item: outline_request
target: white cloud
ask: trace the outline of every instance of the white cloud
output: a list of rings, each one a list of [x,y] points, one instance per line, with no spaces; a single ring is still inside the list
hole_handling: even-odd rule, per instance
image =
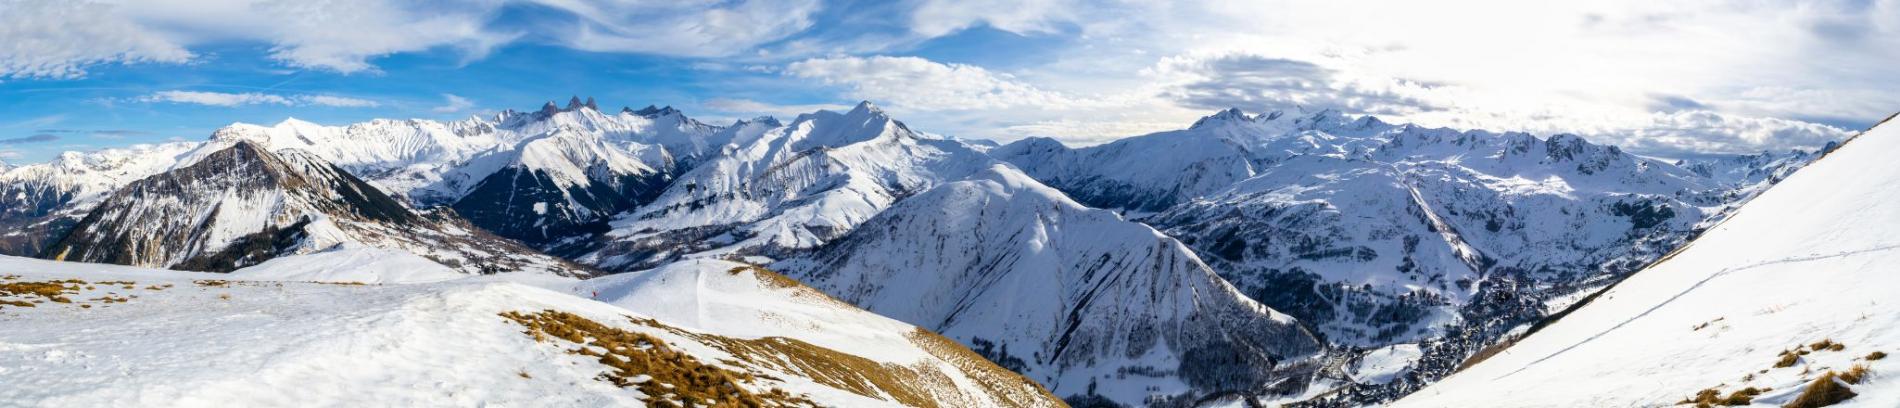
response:
[[[329,95],[296,95],[290,96],[255,92],[233,93],[172,90],[157,92],[132,99],[137,102],[155,103],[160,102],[190,104],[225,107],[253,105],[310,106],[343,107],[378,107],[380,103],[369,100]]]
[[[993,72],[977,66],[958,64],[944,64],[917,57],[865,57],[814,58],[792,63],[783,70],[784,74],[798,78],[815,79],[826,84],[850,87],[852,96],[882,102],[895,107],[925,110],[972,110],[1005,108],[1021,106],[1056,108],[1072,106],[1079,102],[1060,94],[1042,90],[1019,81],[1007,74]]]
[[[470,100],[457,95],[445,93],[441,95],[444,99],[444,105],[438,106],[431,109],[434,113],[451,113],[460,112],[468,109],[474,107],[474,103]]]
[[[375,72],[374,58],[444,48],[459,50],[467,60],[480,59],[496,47],[530,37],[581,50],[704,57],[728,56],[749,51],[761,44],[785,38],[809,27],[820,5],[818,0],[766,1],[762,0],[661,2],[634,0],[451,0],[424,2],[385,0],[0,0],[0,67],[0,77],[68,79],[83,76],[89,66],[116,63],[186,63],[196,58],[189,48],[220,43],[260,43],[269,45],[270,57],[290,67],[350,73]],[[501,22],[495,17],[511,7],[556,10],[525,22]]]
[[[1080,1],[1060,0],[923,0],[912,10],[910,30],[926,37],[937,37],[981,24],[1001,30],[1022,34],[1055,32],[1055,24],[1072,21],[1077,17],[1072,11],[1083,6]]]
[[[140,102],[160,102],[194,104],[213,106],[230,107],[261,104],[292,105],[291,99],[277,95],[252,92],[240,93],[229,93],[190,91],[174,91],[156,92],[136,99]]]
[[[184,48],[111,12],[109,6],[76,0],[5,0],[0,4],[0,59],[0,78],[35,79],[71,79],[84,76],[88,67],[99,64],[156,62],[177,63],[188,61],[194,55]]]
[[[1136,86],[1099,93],[1053,91],[1035,86],[1015,76],[967,64],[947,64],[916,57],[819,57],[793,63],[782,69],[780,74],[844,88],[839,96],[845,100],[873,100],[917,128],[952,136],[1009,141],[1031,136],[1053,137],[1077,145],[1095,144],[1118,138],[1183,127],[1197,114],[1195,109],[1185,108],[1154,96],[1153,86]]]
[[[580,20],[577,24],[571,21],[556,21],[545,30],[571,48],[593,51],[629,52],[698,57],[729,56],[753,49],[761,44],[785,38],[813,25],[812,15],[823,6],[818,0],[763,0],[658,2],[629,0],[535,0],[542,5],[567,11]]]
[[[703,101],[700,105],[715,112],[730,115],[769,115],[782,119],[789,119],[801,114],[814,112],[820,110],[828,110],[842,112],[850,110],[853,106],[840,104],[772,104],[749,99],[735,98],[715,98]]]
[[[1424,83],[1388,78],[1352,79],[1333,69],[1312,62],[1244,53],[1223,53],[1207,55],[1166,57],[1143,73],[1164,85],[1160,96],[1194,108],[1215,110],[1233,107],[1281,109],[1296,106],[1334,108],[1352,112],[1388,115],[1399,115],[1444,109],[1450,102],[1436,100],[1440,93]]]
[[[300,96],[295,99],[305,104],[320,106],[339,107],[378,107],[382,105],[378,102],[369,100],[354,98],[325,95],[310,95],[306,96]]]

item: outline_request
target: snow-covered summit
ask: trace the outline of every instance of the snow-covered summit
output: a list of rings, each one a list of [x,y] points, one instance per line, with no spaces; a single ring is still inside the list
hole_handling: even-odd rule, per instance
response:
[[[687,255],[779,255],[789,250],[813,248],[845,233],[897,200],[940,183],[957,180],[996,161],[960,142],[920,136],[867,101],[846,112],[820,111],[803,115],[780,127],[762,121],[727,129],[733,143],[725,153],[697,166],[672,182],[652,203],[617,219],[596,250],[579,259],[609,269],[638,269]]]

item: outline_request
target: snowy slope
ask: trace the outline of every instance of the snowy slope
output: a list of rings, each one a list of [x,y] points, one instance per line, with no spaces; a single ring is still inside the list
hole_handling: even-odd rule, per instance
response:
[[[849,406],[953,405],[954,397],[984,398],[960,406],[1054,406],[1058,403],[1020,378],[1007,390],[965,370],[985,364],[964,352],[910,345],[911,360],[873,359],[784,337],[728,336],[671,325],[648,315],[538,287],[489,278],[406,285],[347,285],[239,279],[221,275],[2,257],[0,261],[0,285],[48,283],[66,288],[60,299],[15,293],[16,286],[0,286],[0,300],[28,305],[0,303],[0,384],[0,402],[29,406],[640,406],[663,400],[681,404],[684,395],[737,393],[782,404]],[[893,348],[885,342],[907,336],[902,332],[856,338],[864,348]],[[707,309],[709,315],[739,320],[759,317],[755,310]],[[663,359],[663,364],[625,371],[605,363]],[[579,330],[592,345],[579,346],[560,329]],[[833,339],[851,338],[852,333],[831,333]],[[601,344],[630,344],[608,349]]]
[[[700,165],[678,178],[652,203],[617,218],[597,249],[576,259],[609,270],[638,270],[691,254],[706,256],[727,254],[777,256],[816,246],[842,235],[901,198],[943,182],[957,180],[995,161],[960,142],[919,135],[866,101],[847,113],[824,111],[803,115],[785,126],[734,126],[732,150]]]
[[[418,213],[337,167],[298,150],[286,150],[278,154],[240,140],[177,169],[131,183],[97,206],[67,235],[45,251],[44,258],[205,271],[229,271],[283,255],[316,252],[354,243],[410,251],[469,274],[524,271],[583,276],[591,271],[476,231],[454,217]]]
[[[1826,371],[1844,372],[1863,364],[1873,373],[1850,388],[1861,395],[1847,402],[1855,406],[1900,406],[1900,377],[1892,376],[1894,360],[1868,361],[1868,353],[1900,351],[1900,309],[1891,304],[1900,280],[1888,267],[1900,262],[1900,239],[1890,227],[1900,223],[1900,211],[1891,204],[1900,198],[1900,164],[1890,159],[1900,148],[1900,126],[1889,122],[1866,132],[1747,203],[1728,219],[1667,259],[1632,276],[1573,311],[1495,355],[1399,402],[1397,406],[1604,406],[1669,405],[1712,387],[1724,396],[1747,387],[1770,390],[1754,398],[1755,405],[1783,405]],[[1783,350],[1804,350],[1788,367],[1775,367]],[[1843,350],[1815,350],[1813,344],[1826,339],[1843,345]]]
[[[1141,405],[1150,397],[1191,401],[1218,391],[1251,390],[1282,379],[1310,374],[1320,343],[1290,318],[1243,297],[1179,243],[1141,224],[1126,221],[1111,211],[1086,208],[1000,162],[969,180],[940,185],[897,203],[847,236],[808,255],[779,263],[779,267],[795,278],[860,307],[940,332],[1040,382],[1064,397],[1096,394],[1122,404]]]
[[[713,260],[685,260],[650,270],[613,275],[581,282],[574,292],[685,328],[738,338],[787,337],[877,361],[937,373],[955,385],[928,398],[941,406],[1001,406],[1049,404],[1053,397],[1030,380],[994,364],[943,337],[917,327],[856,308],[778,274],[745,264]]]

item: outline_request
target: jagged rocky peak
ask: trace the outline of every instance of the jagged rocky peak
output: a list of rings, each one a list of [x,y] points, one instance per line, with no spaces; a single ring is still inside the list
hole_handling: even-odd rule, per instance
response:
[[[1254,120],[1252,116],[1248,115],[1238,108],[1230,108],[1202,118],[1191,125],[1190,129],[1200,128],[1218,123],[1231,122],[1246,122]]]
[[[1264,132],[1281,132],[1295,130],[1317,130],[1358,132],[1384,130],[1392,125],[1368,115],[1353,117],[1338,109],[1330,108],[1312,108],[1301,106],[1296,106],[1289,111],[1280,109],[1272,110],[1256,115],[1251,115],[1238,108],[1231,108],[1217,112],[1199,119],[1190,126],[1190,130],[1218,127],[1233,126],[1257,128]]]
[[[680,111],[671,106],[659,107],[651,104],[646,107],[638,110],[632,110],[628,108],[623,108],[623,112],[630,113],[641,117],[652,118],[666,116],[681,115]]]
[[[758,125],[768,127],[779,127],[784,125],[775,117],[767,115],[768,116],[761,116],[750,119],[742,119],[736,120],[734,124],[730,127],[736,128],[751,125]]]

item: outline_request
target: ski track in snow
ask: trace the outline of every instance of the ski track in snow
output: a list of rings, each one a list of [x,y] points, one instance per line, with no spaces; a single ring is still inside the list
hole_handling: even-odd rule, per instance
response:
[[[1846,251],[1824,255],[1819,254],[1765,261],[1738,267],[1727,268],[1702,279],[1667,299],[1622,322],[1544,357],[1532,361],[1510,372],[1492,379],[1499,380],[1509,377],[1576,348],[1582,346],[1619,329],[1654,312],[1703,286],[1714,279],[1725,276],[1731,273],[1744,271],[1767,266],[1832,259],[1900,249],[1900,243],[1890,243],[1858,250]]]

